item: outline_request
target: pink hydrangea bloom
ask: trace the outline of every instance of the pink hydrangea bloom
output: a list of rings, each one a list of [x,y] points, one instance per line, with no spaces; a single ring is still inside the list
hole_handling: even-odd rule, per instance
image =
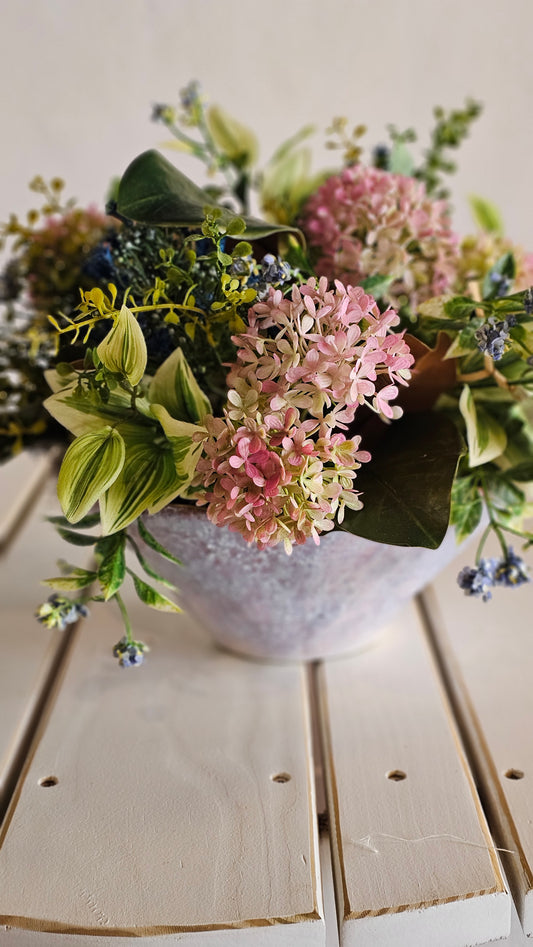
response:
[[[317,543],[321,532],[333,529],[335,517],[341,522],[345,506],[356,510],[363,505],[353,484],[360,464],[370,460],[370,454],[360,448],[360,436],[349,438],[341,431],[353,421],[357,409],[362,403],[391,420],[402,412],[390,403],[398,394],[398,384],[407,385],[413,360],[402,333],[392,332],[400,317],[391,309],[381,314],[373,298],[358,287],[345,286],[338,281],[331,290],[325,277],[292,288],[291,298],[285,298],[280,290],[271,290],[268,298],[250,308],[247,331],[233,338],[239,350],[228,377],[229,392],[224,417],[206,419],[208,433],[194,482],[200,493],[199,504],[207,504],[207,516],[218,525],[228,527],[263,548],[284,541],[287,549],[311,536]]]
[[[373,275],[391,276],[393,281],[386,294],[389,302],[397,308],[407,303],[414,312],[419,303],[447,291],[454,279],[459,241],[450,228],[449,210],[446,201],[434,201],[427,196],[424,184],[411,178],[364,166],[354,166],[345,169],[340,175],[330,177],[308,201],[300,224],[318,255],[317,270],[329,277],[356,284]]]

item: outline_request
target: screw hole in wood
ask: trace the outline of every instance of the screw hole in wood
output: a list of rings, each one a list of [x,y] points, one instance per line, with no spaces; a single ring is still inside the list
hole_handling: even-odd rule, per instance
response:
[[[407,779],[407,774],[400,770],[390,770],[386,775],[389,780],[396,781],[401,781]]]
[[[514,768],[512,768],[507,770],[504,774],[506,778],[513,780],[518,780],[524,778],[524,772]]]
[[[281,772],[271,776],[271,781],[278,783],[285,783],[291,780],[291,775],[285,772]]]
[[[52,787],[57,785],[59,781],[57,777],[53,776],[42,777],[38,782],[39,786],[46,788]]]

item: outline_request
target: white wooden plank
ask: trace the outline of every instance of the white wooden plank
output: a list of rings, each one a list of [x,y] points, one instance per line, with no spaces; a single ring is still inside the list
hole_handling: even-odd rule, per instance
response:
[[[330,805],[341,938],[343,947],[408,944],[412,947],[465,947],[509,935],[510,899],[505,890],[497,858],[434,666],[414,607],[410,605],[372,648],[350,659],[328,662],[320,671],[320,679]]]
[[[531,638],[531,617],[533,610],[533,584],[516,589],[497,589],[488,603],[466,596],[457,589],[455,581],[459,567],[473,560],[475,552],[473,548],[459,563],[446,570],[426,593],[424,599],[463,725],[475,765],[486,807],[501,845],[516,853],[502,858],[522,922],[528,936],[533,936],[533,742],[531,734],[533,715],[533,652]],[[487,554],[499,555],[495,546],[486,550]],[[522,778],[509,778],[524,773]]]
[[[30,944],[45,932],[46,945],[69,943],[68,935],[91,934],[91,944],[116,944],[116,936],[145,937],[145,944],[159,944],[161,935],[173,935],[180,944],[323,945],[325,941],[320,889],[307,686],[303,668],[260,665],[218,651],[187,618],[156,615],[143,609],[135,631],[152,649],[144,667],[121,671],[110,655],[110,647],[121,635],[121,628],[96,606],[89,622],[84,623],[47,728],[29,765],[16,802],[8,815],[0,849],[0,923],[5,925],[2,946]],[[38,780],[55,776],[58,784],[45,789]],[[285,783],[272,778],[283,772],[291,776]]]
[[[24,452],[1,466],[0,471],[0,550],[6,545],[15,532],[18,524],[22,522],[26,511],[33,503],[46,484],[56,457],[55,452],[42,453],[38,452]]]
[[[53,483],[49,481],[39,500],[6,553],[0,559],[0,599],[1,605],[0,638],[2,657],[0,664],[0,818],[20,763],[20,757],[35,725],[35,717],[48,687],[64,643],[65,636],[45,628],[36,621],[34,614],[36,607],[46,598],[49,591],[39,583],[41,579],[55,573],[57,558],[65,555],[69,548],[59,537],[51,524],[45,521],[45,515],[60,512]]]

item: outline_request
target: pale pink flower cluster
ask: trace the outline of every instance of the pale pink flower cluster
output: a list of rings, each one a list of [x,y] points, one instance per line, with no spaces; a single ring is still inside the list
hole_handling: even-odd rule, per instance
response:
[[[326,276],[292,288],[291,298],[285,298],[280,290],[271,290],[268,298],[250,308],[247,331],[233,338],[239,350],[228,377],[228,398],[224,418],[208,418],[204,452],[197,466],[195,485],[202,492],[198,503],[207,505],[207,515],[215,524],[228,527],[262,548],[284,542],[287,550],[311,536],[318,543],[319,533],[333,529],[335,517],[341,523],[345,507],[358,510],[363,505],[354,486],[356,471],[371,455],[360,447],[360,435],[348,439],[342,431],[353,421],[358,406],[365,404],[389,420],[400,416],[401,409],[390,404],[398,394],[397,383],[407,385],[413,360],[402,333],[393,333],[400,319],[392,308],[381,314],[373,298],[358,287],[345,286],[337,280],[330,290]]]
[[[347,168],[339,175],[330,177],[308,201],[302,217],[301,226],[318,255],[316,269],[331,279],[337,278],[355,285],[371,275],[391,276],[394,280],[385,295],[388,301],[398,309],[407,303],[414,313],[421,302],[447,291],[455,275],[458,247],[458,241],[450,226],[449,210],[446,201],[434,201],[427,196],[424,184],[413,179],[374,168],[359,165]]]

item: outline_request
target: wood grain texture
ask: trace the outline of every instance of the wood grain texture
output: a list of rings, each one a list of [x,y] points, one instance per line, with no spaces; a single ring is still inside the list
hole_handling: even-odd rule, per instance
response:
[[[84,623],[50,720],[28,768],[19,795],[8,814],[0,852],[0,922],[6,926],[1,945],[33,944],[32,934],[46,931],[46,944],[68,944],[67,934],[90,934],[92,944],[106,944],[118,936],[144,937],[148,945],[167,934],[186,944],[324,945],[307,689],[303,668],[258,665],[218,651],[186,617],[161,616],[144,610],[135,619],[136,633],[152,647],[146,665],[125,672],[117,667],[109,651],[123,630],[97,605],[89,622]],[[59,781],[52,787],[39,786],[39,780],[53,775]],[[273,780],[278,774],[290,774],[288,782]]]
[[[327,750],[328,786],[342,946],[407,944],[411,947],[465,947],[509,935],[510,905],[492,843],[415,608],[410,605],[374,646],[353,658],[330,662],[321,669],[320,681],[324,737]]]
[[[27,510],[31,507],[42,490],[46,486],[50,472],[55,462],[55,453],[25,452],[14,458],[0,468],[0,552],[6,546],[16,533],[17,527],[23,520]]]
[[[533,937],[533,762],[533,652],[531,638],[531,618],[533,610],[533,588],[532,584],[516,589],[498,588],[488,604],[464,595],[455,587],[457,568],[446,570],[424,597],[437,643],[476,770],[483,798],[495,835],[502,846],[513,851],[513,855],[501,855],[526,934]],[[487,548],[487,554],[497,555],[499,550]],[[474,558],[475,549],[462,565]],[[521,778],[509,778],[521,774]]]
[[[8,548],[0,558],[0,642],[2,650],[0,665],[0,817],[5,807],[6,799],[19,765],[19,760],[35,723],[34,718],[52,676],[64,643],[64,635],[56,631],[49,631],[37,622],[34,616],[35,609],[46,598],[50,591],[39,583],[42,578],[56,573],[56,559],[65,555],[69,547],[59,538],[51,524],[45,521],[45,515],[60,512],[53,485],[50,481]],[[0,492],[5,481],[3,468],[0,472]],[[25,497],[27,484],[24,480],[20,486]]]

